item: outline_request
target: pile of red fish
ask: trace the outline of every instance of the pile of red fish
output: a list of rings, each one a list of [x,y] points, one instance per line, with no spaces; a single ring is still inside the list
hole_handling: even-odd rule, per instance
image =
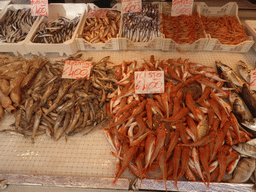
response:
[[[161,171],[161,177],[153,179],[162,179],[166,185],[166,180],[173,180],[177,188],[177,181],[184,176],[190,181],[202,180],[208,187],[211,181],[221,182],[225,173],[231,174],[240,158],[238,152],[234,151],[231,146],[234,144],[250,140],[250,135],[244,130],[239,125],[236,118],[232,112],[232,107],[226,100],[230,93],[229,88],[223,87],[225,80],[221,79],[218,75],[211,67],[181,59],[155,60],[154,56],[151,56],[149,61],[144,60],[141,67],[136,68],[137,62],[124,62],[116,67],[121,80],[118,83],[118,89],[107,97],[111,99],[108,107],[108,111],[111,118],[108,126],[104,128],[105,134],[113,149],[112,153],[117,159],[114,184],[127,168],[140,179],[147,178],[152,178],[150,173],[154,171]],[[165,77],[165,92],[161,94],[135,94],[134,83],[134,72],[143,70],[152,71],[160,70],[164,71]]]

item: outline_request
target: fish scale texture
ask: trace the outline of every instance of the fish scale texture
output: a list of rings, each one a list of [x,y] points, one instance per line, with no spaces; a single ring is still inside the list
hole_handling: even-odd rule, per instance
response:
[[[68,138],[67,143],[63,136],[59,141],[55,141],[47,136],[45,135],[35,137],[35,144],[32,144],[31,139],[4,133],[0,134],[0,174],[8,173],[33,174],[69,175],[74,176],[114,177],[115,165],[116,160],[110,153],[111,147],[106,139],[102,130],[97,129],[87,135],[77,134]],[[120,64],[123,60],[127,61],[132,60],[137,60],[140,65],[143,59],[149,60],[150,55],[155,55],[155,59],[160,59],[179,58],[188,59],[193,62],[197,62],[202,64],[211,66],[215,68],[215,61],[219,60],[233,68],[237,71],[235,64],[240,60],[242,60],[252,67],[254,67],[256,61],[255,52],[251,50],[245,54],[234,53],[204,52],[188,52],[184,54],[177,52],[145,51],[121,51],[117,52],[113,51],[95,52],[84,52],[83,54],[84,59],[92,56],[94,61],[98,61],[105,56],[111,55],[110,61],[116,64]],[[12,128],[8,126],[14,122],[14,115],[6,115],[4,119],[0,123],[0,129]],[[134,178],[127,170],[122,176],[124,178]],[[51,55],[50,60],[60,59]]]

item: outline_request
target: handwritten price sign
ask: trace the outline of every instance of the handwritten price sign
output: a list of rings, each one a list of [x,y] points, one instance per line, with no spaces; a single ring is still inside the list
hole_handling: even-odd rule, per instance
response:
[[[172,16],[178,16],[183,14],[186,15],[191,15],[192,13],[193,4],[194,0],[173,0],[172,3],[171,17]]]
[[[252,70],[251,72],[250,83],[250,90],[256,90],[256,70]]]
[[[92,63],[91,62],[83,61],[67,61],[69,60],[65,61],[64,69],[63,71],[62,78],[77,79],[84,78],[85,76],[88,80],[90,76],[91,67]]]
[[[162,71],[141,71],[139,72],[135,72],[135,93],[138,94],[159,93],[163,93],[164,91],[164,72]]]
[[[132,12],[130,13],[141,12],[142,8],[142,1],[140,0],[122,0],[122,12],[125,13]]]
[[[31,0],[31,15],[34,16],[48,16],[48,0]]]
[[[96,18],[94,17],[102,18],[106,17],[106,15],[108,11],[107,9],[91,9],[87,15],[88,18]]]

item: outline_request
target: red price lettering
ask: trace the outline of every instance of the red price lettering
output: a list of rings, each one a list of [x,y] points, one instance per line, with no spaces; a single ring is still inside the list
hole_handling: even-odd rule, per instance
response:
[[[162,86],[162,82],[158,81],[156,82],[151,82],[149,85],[149,89],[161,88],[160,87]]]
[[[136,90],[140,90],[140,89],[144,91],[146,88],[147,90],[147,88],[146,84],[145,79],[140,80],[136,85],[135,88]]]
[[[125,6],[123,7],[123,11],[128,12],[140,12],[141,10],[141,6],[139,2],[130,2]]]
[[[254,80],[250,83],[250,86],[254,86],[255,84],[256,79],[252,79]]]

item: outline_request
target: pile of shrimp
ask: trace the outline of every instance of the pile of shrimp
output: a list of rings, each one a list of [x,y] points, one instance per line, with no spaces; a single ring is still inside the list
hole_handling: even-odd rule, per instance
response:
[[[200,18],[198,14],[194,13],[193,15],[189,16],[185,15],[175,16],[175,17],[168,14],[162,14],[162,20],[161,31],[165,36],[165,38],[169,38],[173,39],[176,43],[183,44],[187,43],[190,44],[194,43],[197,40],[201,38],[205,38],[204,27]]]
[[[247,35],[245,30],[243,26],[239,23],[238,19],[234,16],[232,16],[224,15],[220,17],[210,16],[212,17],[201,16],[202,21],[204,25],[206,33],[211,35],[211,38],[216,38],[221,42],[219,43],[230,45],[236,45],[247,40]]]
[[[149,61],[144,60],[142,67],[136,68],[137,62],[124,62],[117,66],[117,73],[121,79],[118,83],[118,89],[113,93],[108,95],[110,102],[108,106],[108,113],[111,117],[109,124],[104,130],[107,139],[112,147],[111,154],[117,157],[114,184],[124,172],[127,169],[141,180],[145,178],[152,179],[160,179],[164,182],[166,191],[168,191],[166,181],[171,179],[178,190],[177,182],[180,178],[185,176],[189,181],[203,181],[208,188],[211,181],[221,182],[225,173],[231,174],[239,160],[239,154],[231,146],[237,143],[249,141],[251,135],[242,129],[232,111],[231,105],[225,101],[231,91],[227,88],[223,87],[224,82],[211,67],[181,59],[155,60],[154,56],[151,56]],[[152,71],[160,70],[164,71],[165,77],[165,92],[160,94],[146,95],[148,94],[135,94],[134,83],[134,72],[143,70]],[[157,172],[161,174],[153,174]]]

